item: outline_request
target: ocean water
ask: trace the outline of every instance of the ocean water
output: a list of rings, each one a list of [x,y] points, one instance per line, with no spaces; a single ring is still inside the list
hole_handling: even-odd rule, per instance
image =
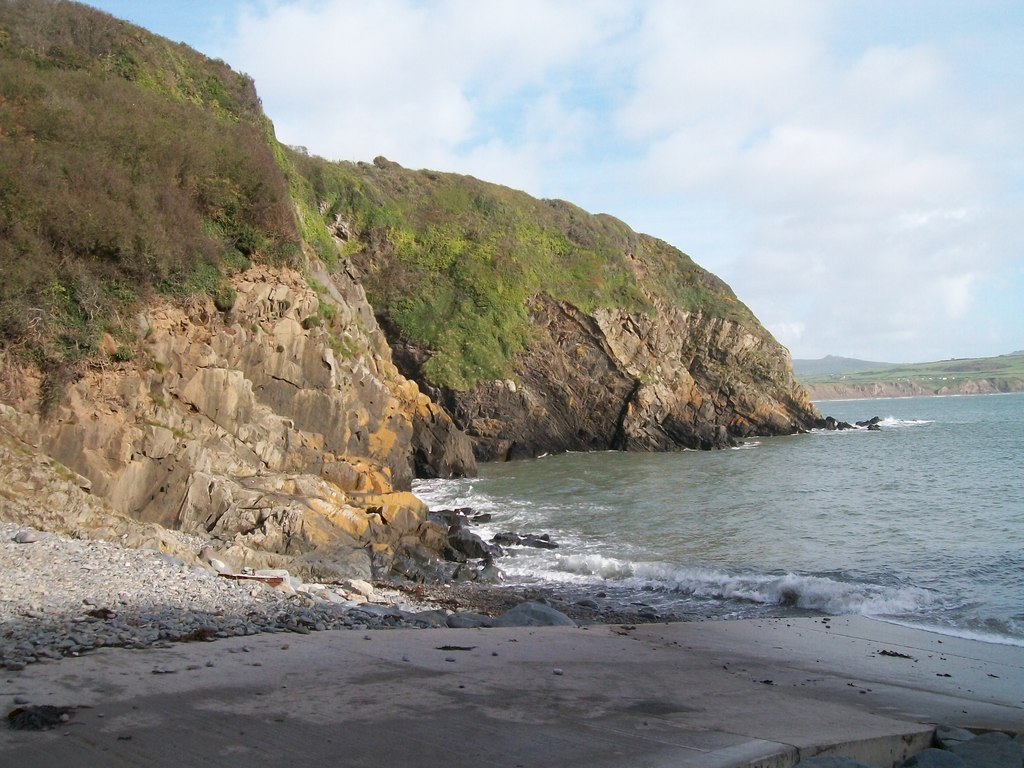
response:
[[[486,538],[500,530],[549,535],[561,545],[556,551],[516,547],[498,562],[509,583],[553,585],[569,597],[606,593],[608,600],[625,605],[648,604],[662,613],[693,620],[829,614],[862,614],[957,635],[1024,646],[1024,394],[845,401],[819,404],[823,414],[850,421],[882,417],[881,431],[816,432],[786,437],[753,439],[733,450],[663,454],[589,453],[482,466],[476,479],[419,481],[413,489],[433,508],[469,507],[493,519],[475,530]]]

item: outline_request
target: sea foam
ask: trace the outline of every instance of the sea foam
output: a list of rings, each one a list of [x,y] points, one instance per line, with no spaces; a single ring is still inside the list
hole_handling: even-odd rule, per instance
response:
[[[529,564],[529,571],[535,577],[555,582],[617,586],[630,590],[659,593],[670,602],[674,596],[712,601],[734,601],[812,610],[835,615],[858,614],[869,616],[902,615],[912,614],[933,604],[934,600],[927,590],[911,587],[893,587],[805,574],[787,573],[783,574],[739,573],[709,567],[680,567],[665,563],[632,562],[596,554],[557,555],[548,565],[549,570],[537,571],[544,566],[535,561]]]

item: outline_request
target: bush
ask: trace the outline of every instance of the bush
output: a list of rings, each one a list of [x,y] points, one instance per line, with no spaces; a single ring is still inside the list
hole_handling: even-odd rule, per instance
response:
[[[289,189],[267,119],[261,113],[252,80],[181,45],[173,44],[79,4],[46,0],[8,0],[0,4],[0,178],[0,343],[39,363],[45,371],[63,371],[89,359],[97,350],[97,338],[109,326],[116,326],[156,289],[176,297],[206,292],[224,312],[235,298],[224,277],[257,261],[293,264],[300,252]]]

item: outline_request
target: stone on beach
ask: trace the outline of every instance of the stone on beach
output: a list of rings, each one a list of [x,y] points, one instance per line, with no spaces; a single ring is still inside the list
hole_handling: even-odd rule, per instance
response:
[[[553,626],[576,626],[575,622],[565,614],[543,603],[528,601],[516,606],[492,621],[494,627]]]
[[[948,751],[962,759],[969,768],[1020,768],[1024,763],[1024,747],[1018,742],[1010,738],[1007,734],[998,732],[990,732],[951,746]]]
[[[955,754],[947,750],[931,747],[911,757],[902,764],[903,768],[966,768],[965,762]]]
[[[948,749],[956,744],[971,740],[975,738],[975,734],[963,728],[943,725],[937,728],[935,735],[936,742],[941,748]]]
[[[470,628],[489,627],[493,626],[494,618],[479,613],[471,612],[460,612],[448,616],[446,623],[449,628],[457,629],[462,628]]]

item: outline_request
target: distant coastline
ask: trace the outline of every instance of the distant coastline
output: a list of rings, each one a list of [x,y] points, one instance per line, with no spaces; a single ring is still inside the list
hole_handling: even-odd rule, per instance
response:
[[[919,381],[885,382],[870,382],[848,383],[840,381],[825,383],[803,384],[813,401],[826,401],[856,399],[880,399],[884,398],[992,394],[1024,392],[1024,379],[993,380],[983,379],[968,379],[949,384],[945,383],[937,387],[927,385]]]
[[[988,394],[1024,392],[1024,352],[986,358],[961,358],[927,363],[905,364],[880,363],[830,356],[817,360],[793,360],[794,372],[814,401],[905,397]]]

